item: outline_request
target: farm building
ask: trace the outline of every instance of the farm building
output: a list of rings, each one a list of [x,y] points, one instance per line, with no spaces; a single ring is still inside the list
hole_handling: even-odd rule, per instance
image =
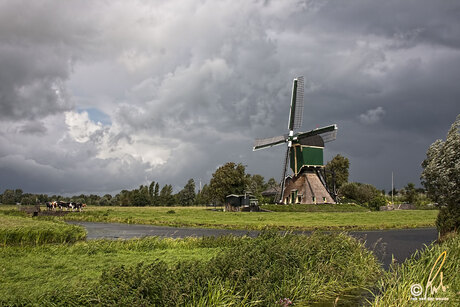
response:
[[[257,199],[252,196],[253,195],[248,194],[240,195],[232,194],[227,196],[226,195],[226,199],[224,211],[231,212],[238,212],[242,211],[247,212],[251,212],[260,211],[260,208],[259,208]]]

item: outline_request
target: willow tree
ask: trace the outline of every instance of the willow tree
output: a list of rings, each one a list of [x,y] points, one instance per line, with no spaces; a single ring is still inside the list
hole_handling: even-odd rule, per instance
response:
[[[452,125],[447,135],[446,141],[440,140],[435,141],[429,148],[427,152],[427,158],[423,161],[422,166],[424,169],[421,176],[422,182],[430,198],[442,206],[437,218],[436,223],[438,229],[442,235],[448,232],[460,230],[460,115],[458,115],[455,121]]]

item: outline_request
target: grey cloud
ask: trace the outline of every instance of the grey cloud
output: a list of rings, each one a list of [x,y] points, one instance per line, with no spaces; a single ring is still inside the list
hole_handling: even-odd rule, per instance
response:
[[[363,123],[368,124],[374,124],[381,120],[381,119],[385,114],[385,112],[383,108],[379,106],[379,107],[367,111],[359,116],[360,119]]]
[[[154,179],[181,188],[189,177],[207,181],[217,166],[229,161],[241,162],[248,166],[248,171],[279,179],[283,148],[251,152],[252,139],[286,133],[292,77],[306,75],[305,109],[303,131],[335,122],[339,125],[338,139],[326,145],[326,158],[340,153],[350,158],[352,179],[387,187],[389,168],[398,169],[401,182],[418,182],[421,161],[429,145],[437,138],[442,138],[460,110],[459,65],[460,26],[457,3],[432,1],[291,1],[243,2],[234,1],[204,2],[183,4],[172,1],[158,3],[113,1],[109,3],[89,1],[42,2],[26,3],[5,0],[0,8],[0,118],[13,126],[0,126],[1,186],[17,184],[31,191],[110,191],[137,186]],[[110,116],[112,125],[96,131],[79,143],[70,137],[61,112],[74,109],[96,108]],[[139,158],[149,154],[146,149],[171,151],[165,164],[152,165]],[[101,158],[101,145],[108,144],[106,150],[121,150],[122,145],[134,146],[143,141],[137,152]],[[17,22],[17,15],[25,17],[22,23]]]
[[[26,123],[19,128],[19,132],[23,134],[41,135],[45,134],[47,130],[43,123],[39,121],[32,121],[34,122],[30,122]]]

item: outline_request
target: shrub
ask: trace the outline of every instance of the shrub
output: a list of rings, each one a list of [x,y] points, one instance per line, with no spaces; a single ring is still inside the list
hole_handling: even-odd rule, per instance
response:
[[[367,203],[371,203],[374,199],[381,196],[381,191],[376,188],[372,185],[353,182],[354,183],[348,183],[343,185],[339,190],[339,197],[354,200],[361,205],[363,205]]]
[[[442,237],[449,232],[460,232],[460,210],[452,206],[448,206],[440,209],[439,213],[436,220],[436,226]]]
[[[377,195],[379,196],[375,196],[367,205],[371,210],[379,211],[380,207],[381,206],[385,206],[387,205],[387,201],[384,195]]]

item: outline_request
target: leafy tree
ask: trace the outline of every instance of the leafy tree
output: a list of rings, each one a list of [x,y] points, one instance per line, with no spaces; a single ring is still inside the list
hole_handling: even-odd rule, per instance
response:
[[[262,197],[262,192],[268,187],[265,183],[264,177],[258,174],[253,175],[247,174],[246,177],[248,184],[247,188],[260,202]]]
[[[174,205],[174,201],[175,201],[173,194],[173,190],[171,185],[165,185],[161,190],[159,196],[159,200],[160,198],[161,205],[167,206],[171,206]]]
[[[41,203],[45,203],[49,201],[49,199],[48,195],[44,194],[39,194],[41,195],[37,195],[38,201]]]
[[[23,190],[21,189],[16,189],[14,193],[15,197],[15,202],[17,203],[21,203],[23,192]]]
[[[154,206],[158,206],[160,204],[159,193],[159,185],[158,181],[155,185],[154,189],[153,198],[153,204]]]
[[[408,183],[404,188],[402,192],[403,192],[403,200],[408,203],[411,204],[415,204],[418,200],[418,194],[416,189],[414,183]]]
[[[247,179],[245,175],[245,167],[241,164],[236,164],[233,162],[229,162],[224,165],[218,168],[211,178],[210,183],[210,195],[212,199],[222,204],[225,203],[225,199],[227,195],[232,194],[243,194],[245,189],[247,185]]]
[[[189,179],[189,180],[182,190],[178,193],[178,203],[182,206],[190,206],[194,204],[195,199],[196,195],[195,190],[195,183],[193,179]]]
[[[207,205],[212,203],[212,199],[211,199],[209,186],[206,183],[196,196],[196,200],[195,201],[196,205]]]
[[[267,184],[267,189],[270,188],[274,188],[279,186],[279,184],[274,178],[270,178],[267,183],[266,186]]]
[[[15,204],[15,194],[13,190],[8,189],[4,191],[2,198],[2,203],[5,204]]]
[[[337,189],[348,182],[349,172],[349,165],[350,167],[349,159],[338,154],[330,161],[326,165],[326,181],[328,186],[331,187],[333,186],[333,174],[330,172],[334,172],[335,184]]]
[[[104,206],[109,206],[111,203],[110,202],[112,198],[113,197],[109,194],[105,194],[99,201],[99,205]]]
[[[379,205],[386,205],[386,200],[383,204],[383,195],[381,195],[381,191],[372,185],[352,182],[353,183],[347,183],[342,186],[339,191],[339,196],[346,199],[355,201],[361,205],[368,206],[369,208],[378,210]]]
[[[394,197],[395,196],[399,194],[399,191],[395,188],[394,188],[388,192],[388,195],[392,195],[392,193]]]
[[[35,197],[31,195],[24,195],[21,200],[21,205],[32,205],[36,204],[36,197]]]
[[[141,185],[141,188],[137,190],[133,190],[132,192],[131,201],[131,205],[136,206],[146,206],[150,204],[149,196],[148,195],[148,191],[147,187],[142,187]]]
[[[151,199],[151,200],[153,204],[154,195],[155,185],[155,181],[152,181],[150,185],[149,186],[149,195]]]
[[[438,140],[433,143],[429,148],[427,152],[427,157],[422,163],[423,171],[421,176],[422,182],[427,192],[428,196],[440,205],[444,206],[439,212],[436,223],[438,229],[442,235],[451,231],[460,231],[460,130],[460,116],[459,114],[448,132],[446,141]]]

